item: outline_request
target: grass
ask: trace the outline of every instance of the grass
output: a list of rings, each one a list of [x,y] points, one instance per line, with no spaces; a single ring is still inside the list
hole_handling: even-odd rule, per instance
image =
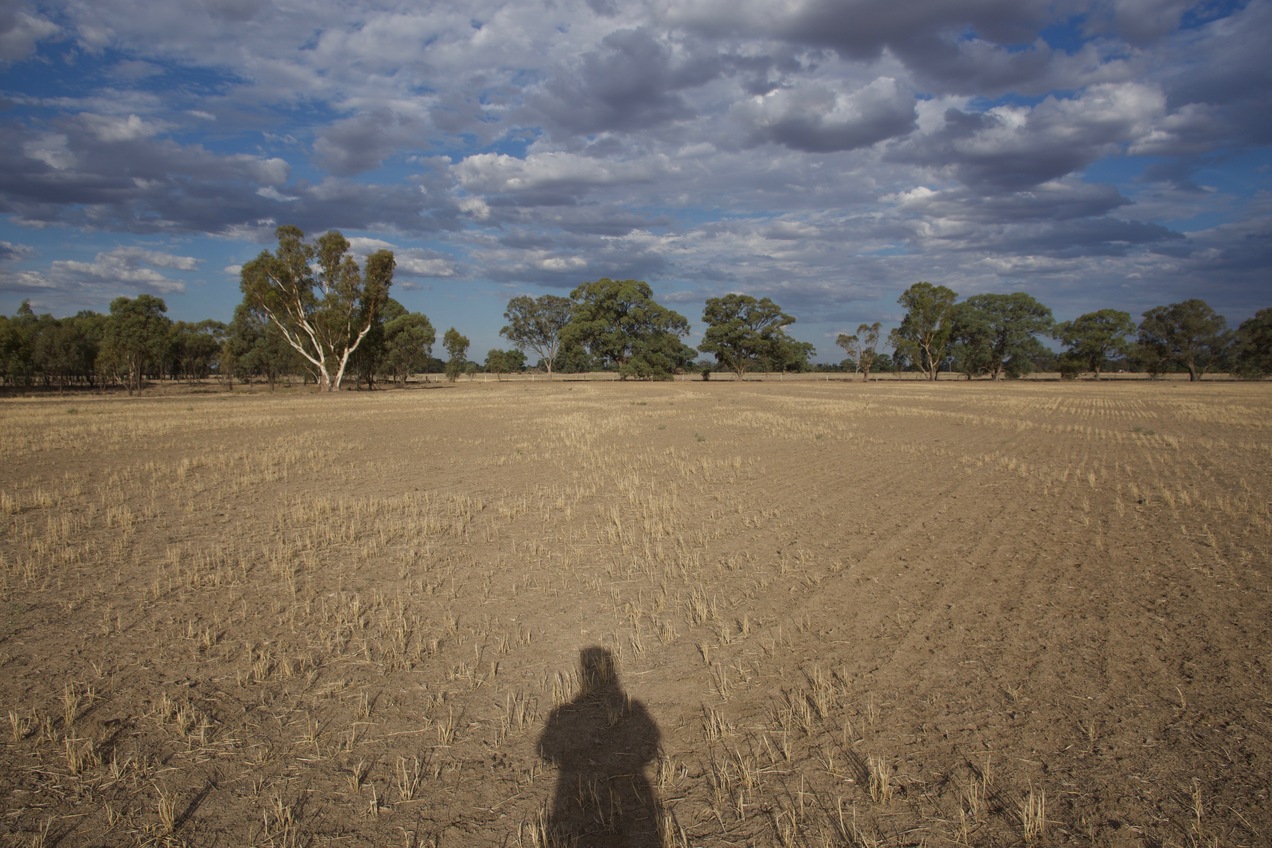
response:
[[[346,838],[364,844],[548,844],[556,771],[535,748],[548,714],[578,692],[578,650],[600,644],[615,656],[627,696],[643,702],[659,726],[658,755],[644,769],[660,798],[665,845],[1103,844],[1130,827],[1163,845],[1258,844],[1272,828],[1253,793],[1271,774],[1264,671],[1272,526],[1272,399],[1262,386],[896,384],[578,385],[508,382],[424,393],[77,402],[75,415],[53,402],[6,406],[0,486],[0,707],[8,717],[0,771],[11,790],[1,822],[14,844],[314,844]],[[1197,727],[1247,727],[1214,744],[1199,741]],[[605,719],[620,728],[631,703],[621,703]]]

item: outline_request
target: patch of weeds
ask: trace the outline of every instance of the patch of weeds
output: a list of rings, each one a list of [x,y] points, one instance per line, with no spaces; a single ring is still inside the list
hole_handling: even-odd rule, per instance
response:
[[[67,414],[72,415],[78,414],[78,409],[74,407],[67,408]]]
[[[706,442],[706,437],[699,432],[695,431],[694,434],[694,438],[699,442]]]
[[[1146,436],[1151,436],[1156,435],[1156,432],[1151,429],[1137,426],[1131,429],[1133,433]]]

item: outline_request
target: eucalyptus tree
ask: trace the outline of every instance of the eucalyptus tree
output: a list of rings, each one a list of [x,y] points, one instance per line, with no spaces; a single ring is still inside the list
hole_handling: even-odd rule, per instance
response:
[[[167,307],[162,299],[148,294],[142,294],[135,298],[119,297],[111,302],[109,316],[105,324],[99,359],[107,368],[123,375],[129,394],[140,391],[142,379],[148,371],[161,366],[168,352],[171,321],[166,315]]]
[[[889,340],[898,355],[918,367],[929,380],[936,380],[950,340],[953,327],[953,311],[957,294],[947,287],[923,281],[911,285],[897,300],[907,311],[900,325],[890,333]]]
[[[1099,380],[1101,372],[1112,357],[1125,357],[1131,350],[1130,336],[1137,330],[1135,324],[1129,313],[1113,309],[1102,309],[1095,312],[1085,313],[1072,321],[1060,323],[1056,329],[1057,337],[1068,348],[1067,355],[1084,366]]]
[[[443,336],[443,345],[449,355],[445,367],[445,374],[448,381],[455,382],[460,374],[464,372],[466,364],[466,354],[470,343],[469,339],[458,332],[455,328],[450,327]]]
[[[432,347],[436,340],[436,333],[429,319],[424,314],[408,312],[384,324],[384,351],[383,367],[398,382],[404,384],[409,376],[426,370],[431,360]]]
[[[272,254],[266,251],[242,267],[241,286],[247,304],[278,327],[284,338],[315,370],[321,391],[338,391],[350,358],[375,325],[379,312],[387,301],[395,267],[394,253],[382,249],[367,257],[364,272],[349,253],[350,243],[341,233],[333,230],[320,237],[315,245],[305,241],[303,232],[295,226],[284,226],[277,229],[278,249]]]
[[[1272,308],[1266,308],[1259,311],[1253,316],[1240,324],[1237,330],[1235,346],[1236,371],[1242,377],[1262,377],[1272,374]]]
[[[538,298],[519,296],[510,300],[504,315],[508,323],[500,330],[500,334],[506,337],[521,351],[531,350],[539,355],[546,368],[549,378],[553,372],[556,359],[561,350],[563,329],[571,320],[574,305],[570,299],[552,295],[545,295]]]
[[[664,378],[692,363],[696,353],[679,339],[688,333],[688,322],[683,316],[657,303],[648,284],[644,281],[603,279],[579,285],[570,295],[574,305],[571,321],[561,330],[561,340],[565,345],[577,344],[607,365],[617,368],[621,379],[636,378],[641,379]]]
[[[232,389],[234,380],[246,381],[253,378],[264,379],[272,391],[282,375],[301,372],[305,363],[295,349],[288,344],[278,326],[262,315],[255,312],[245,303],[240,303],[236,308],[220,352],[221,374],[227,378]]]
[[[860,323],[855,334],[839,334],[836,339],[836,344],[843,349],[853,364],[853,369],[862,373],[863,381],[869,381],[869,376],[879,356],[877,348],[881,330],[881,321],[871,324]]]
[[[951,310],[951,351],[957,368],[969,377],[979,374],[987,374],[995,381],[1004,375],[1019,376],[1032,370],[1034,360],[1047,352],[1037,336],[1051,333],[1055,324],[1051,310],[1026,293],[1016,292],[1008,294],[981,294],[972,296]]]
[[[526,358],[524,353],[517,349],[507,350],[493,349],[488,352],[485,362],[485,371],[496,375],[499,380],[503,374],[519,372],[524,366]]]
[[[729,294],[722,297],[707,299],[702,320],[708,325],[698,350],[713,354],[720,365],[733,371],[740,381],[749,368],[760,367],[783,359],[782,352],[790,349],[794,340],[785,332],[785,328],[796,321],[769,298],[757,299],[753,295]]]
[[[1136,347],[1137,358],[1154,374],[1162,372],[1164,365],[1171,364],[1186,368],[1190,381],[1199,381],[1209,369],[1222,361],[1226,354],[1231,340],[1226,328],[1226,320],[1201,299],[1190,299],[1175,304],[1155,307],[1145,312],[1139,326]]]

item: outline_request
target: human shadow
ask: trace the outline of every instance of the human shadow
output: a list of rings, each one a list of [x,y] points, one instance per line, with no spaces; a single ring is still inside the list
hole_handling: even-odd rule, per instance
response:
[[[660,848],[663,844],[664,810],[644,771],[659,754],[660,730],[640,701],[632,700],[621,687],[612,654],[603,647],[587,647],[580,652],[579,689],[573,700],[552,710],[538,743],[538,755],[559,769],[552,807],[546,823],[548,842],[554,848],[573,846],[580,848]]]

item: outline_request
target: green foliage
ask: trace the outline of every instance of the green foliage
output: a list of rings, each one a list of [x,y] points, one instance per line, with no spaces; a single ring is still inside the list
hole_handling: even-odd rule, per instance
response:
[[[733,371],[740,380],[748,369],[787,360],[794,340],[786,334],[784,328],[795,322],[795,318],[786,314],[769,298],[757,299],[748,295],[730,294],[723,297],[706,300],[703,319],[708,326],[698,350],[714,354],[718,363],[723,367]]]
[[[957,294],[949,288],[925,282],[912,284],[897,300],[907,311],[900,326],[890,333],[889,340],[898,357],[920,369],[931,380],[936,380],[950,340],[953,327],[953,311]]]
[[[243,302],[235,310],[233,319],[228,327],[220,355],[220,372],[230,378],[231,389],[235,379],[244,382],[254,379],[264,379],[272,389],[283,375],[302,371],[307,364],[287,342],[278,326],[252,310]]]
[[[582,344],[563,342],[556,356],[554,372],[573,374],[587,373],[600,370],[601,366],[600,362],[588,352]]]
[[[1135,332],[1135,325],[1129,313],[1112,309],[1104,309],[1082,315],[1072,321],[1060,324],[1057,328],[1057,336],[1068,349],[1066,361],[1062,362],[1061,371],[1065,376],[1065,369],[1077,364],[1092,372],[1096,380],[1111,357],[1126,357],[1130,351],[1129,336]]]
[[[531,350],[539,355],[549,375],[553,373],[555,363],[561,349],[563,328],[570,322],[574,305],[569,299],[551,295],[545,295],[535,299],[525,296],[512,298],[505,312],[505,318],[509,323],[499,331],[522,351]]]
[[[641,379],[665,378],[691,364],[696,354],[679,340],[688,332],[688,322],[683,316],[656,303],[649,285],[643,281],[629,280],[616,281],[604,278],[599,280],[582,284],[571,293],[574,308],[571,320],[561,331],[562,344],[581,346],[604,364],[615,366],[622,379],[636,378]]]
[[[1223,360],[1230,345],[1225,319],[1201,299],[1192,299],[1165,306],[1155,307],[1145,312],[1139,328],[1134,358],[1154,377],[1173,365],[1185,368],[1189,374],[1190,381],[1200,381],[1207,370]]]
[[[404,313],[386,322],[383,327],[384,340],[384,351],[383,368],[397,381],[404,384],[411,374],[423,372],[429,367],[433,345],[436,341],[436,333],[429,319],[422,313]]]
[[[466,371],[466,355],[470,342],[468,338],[460,334],[453,326],[447,330],[443,337],[443,346],[449,355],[445,368],[445,374],[448,381],[455,382],[461,373]]]
[[[493,349],[488,352],[485,363],[485,369],[487,373],[493,373],[497,375],[519,372],[525,365],[525,354],[519,350],[505,350]]]
[[[0,316],[0,380],[15,385],[56,385],[61,389],[72,383],[91,385],[96,381],[96,366],[106,321],[105,316],[92,312],[82,312],[74,316],[59,319],[47,314],[36,316],[25,300],[12,318]]]
[[[868,381],[870,373],[879,357],[877,347],[881,330],[881,322],[871,324],[860,324],[855,335],[839,334],[835,343],[844,350],[848,357],[844,364],[845,370],[860,371],[864,381]]]
[[[180,321],[174,323],[170,329],[167,370],[174,379],[184,379],[192,382],[204,379],[219,371],[221,353],[228,329],[224,323],[211,319],[195,323]]]
[[[780,343],[774,346],[769,356],[764,362],[764,366],[767,370],[780,373],[793,372],[803,372],[811,369],[810,358],[816,354],[815,346],[810,343],[795,340],[788,337]]]
[[[157,369],[164,361],[169,349],[169,333],[171,322],[166,315],[167,308],[163,300],[143,293],[136,298],[118,297],[111,303],[109,317],[105,325],[99,360],[105,371],[118,373],[123,376],[130,394],[141,389],[141,381],[149,369]]]
[[[1261,378],[1272,374],[1272,308],[1265,308],[1241,323],[1236,332],[1235,348],[1236,374],[1246,378]]]
[[[364,273],[349,253],[349,241],[336,230],[320,236],[316,245],[305,242],[303,232],[294,226],[284,226],[277,229],[278,247],[275,253],[264,252],[243,267],[240,284],[247,305],[277,325],[285,340],[315,368],[321,390],[338,391],[350,358],[375,325],[380,310],[386,305],[395,265],[393,253],[384,249],[368,256]]]
[[[1050,333],[1054,325],[1051,311],[1030,295],[1017,292],[1009,294],[986,294],[974,295],[951,310],[950,352],[955,368],[969,377],[986,374],[996,381],[1004,375],[1018,377],[1032,370],[1034,360],[1047,352],[1036,336]]]

